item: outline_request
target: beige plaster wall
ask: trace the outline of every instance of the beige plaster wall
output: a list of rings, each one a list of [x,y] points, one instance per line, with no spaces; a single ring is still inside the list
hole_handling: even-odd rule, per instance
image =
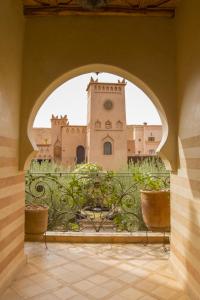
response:
[[[83,146],[87,151],[86,146],[86,134],[87,128],[84,126],[68,126],[62,128],[62,163],[65,165],[69,166],[74,166],[76,163],[76,149],[78,145]]]
[[[177,175],[172,176],[172,182],[171,186],[172,194],[172,239],[171,243],[172,251],[171,259],[175,270],[178,276],[190,293],[190,299],[194,300],[199,299],[200,291],[200,195],[200,97],[200,37],[199,33],[200,23],[200,19],[199,15],[200,9],[200,0],[181,0],[177,15],[177,76],[179,109],[179,130],[178,134],[179,144],[179,166]]]
[[[144,126],[144,141],[148,141],[148,137],[152,137],[151,136],[155,138],[155,141],[160,141],[162,137],[162,127],[159,125],[146,125],[148,126]]]
[[[18,156],[19,134],[19,125],[21,90],[22,53],[23,49],[23,34],[24,20],[22,14],[22,5],[20,0],[8,0],[1,1],[0,16],[0,36],[1,40],[0,45],[0,295],[2,295],[2,291],[10,282],[16,272],[25,262],[23,249],[24,239],[24,175],[18,171]]]
[[[135,155],[135,141],[131,140],[128,140],[127,143],[127,156],[131,156]]]
[[[37,145],[38,144],[51,144],[51,135],[52,129],[50,128],[32,128],[32,134],[34,139]]]
[[[144,153],[144,130],[143,126],[136,126],[134,130],[133,137],[134,135],[135,145],[135,154],[139,154],[138,155],[141,153]]]
[[[162,127],[158,125],[146,125],[148,126],[144,126],[144,138],[143,142],[144,144],[144,154],[149,155],[149,150],[155,150],[156,153],[157,147],[158,147],[160,142],[162,138]],[[151,137],[151,136],[155,138],[155,141],[148,141],[148,138]]]
[[[152,98],[159,109],[164,120],[164,110],[167,116],[169,127],[169,135],[168,142],[163,149],[163,152],[174,166],[176,154],[176,112],[175,95],[175,63],[174,20],[165,18],[118,17],[110,16],[95,17],[89,16],[69,16],[67,17],[47,17],[27,18],[27,23],[25,37],[25,47],[23,81],[23,99],[22,112],[21,135],[26,137],[29,115],[33,120],[39,106],[48,94],[56,87],[65,80],[84,72],[95,71],[106,71],[115,72],[128,79],[134,81],[148,93]],[[24,168],[24,161],[32,150],[28,138],[22,140],[20,156],[21,158],[21,168]]]

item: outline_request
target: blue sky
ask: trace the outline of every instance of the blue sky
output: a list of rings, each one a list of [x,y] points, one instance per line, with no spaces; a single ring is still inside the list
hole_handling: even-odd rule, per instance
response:
[[[46,100],[43,104],[38,112],[34,122],[34,127],[50,127],[50,119],[52,114],[57,115],[67,115],[70,125],[86,125],[87,115],[87,95],[86,88],[91,76],[95,79],[98,77],[95,73],[87,73],[74,78],[66,82],[56,89]],[[126,116],[127,124],[141,124],[146,121],[149,124],[161,124],[160,118],[155,107],[149,98],[142,91],[129,81],[126,80],[127,84],[125,89],[126,97]],[[98,76],[99,82],[117,82],[118,79],[123,79],[120,77],[112,74],[106,73],[100,73]]]

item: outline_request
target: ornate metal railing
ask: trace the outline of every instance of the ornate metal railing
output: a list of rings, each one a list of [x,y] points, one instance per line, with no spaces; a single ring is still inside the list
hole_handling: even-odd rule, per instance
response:
[[[129,232],[141,230],[145,230],[145,226],[142,217],[140,205],[140,191],[141,185],[134,174],[128,173],[121,173],[115,174],[111,172],[69,173],[28,173],[26,175],[26,204],[45,205],[49,206],[49,215],[48,230],[59,231],[93,231],[97,232],[104,231],[127,231]],[[147,176],[155,179],[164,188],[169,188],[169,173],[151,174]]]

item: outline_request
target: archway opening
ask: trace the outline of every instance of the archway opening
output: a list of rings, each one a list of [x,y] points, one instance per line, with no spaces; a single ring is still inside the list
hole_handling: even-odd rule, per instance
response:
[[[112,155],[112,143],[110,142],[105,142],[103,146],[104,146],[104,155]]]
[[[112,231],[116,228],[125,231],[135,230],[136,223],[131,223],[130,217],[128,211],[122,213],[122,207],[124,207],[124,203],[114,205],[110,201],[118,200],[120,198],[119,189],[126,207],[130,206],[129,200],[131,201],[132,209],[137,205],[138,220],[142,222],[136,227],[144,230],[145,226],[139,210],[139,204],[133,201],[135,195],[130,193],[136,186],[136,182],[132,182],[133,175],[130,170],[125,176],[128,178],[125,185],[121,182],[122,177],[119,171],[129,162],[131,157],[151,157],[155,155],[156,150],[162,146],[167,138],[168,127],[164,112],[157,98],[149,88],[145,87],[158,110],[162,122],[162,126],[157,124],[148,124],[146,121],[141,124],[127,124],[126,103],[126,92],[127,80],[119,75],[117,81],[100,81],[100,76],[103,72],[94,72],[87,83],[87,124],[70,124],[69,116],[69,111],[63,111],[64,115],[60,116],[56,115],[54,111],[51,111],[51,128],[35,128],[40,134],[43,140],[47,141],[49,139],[42,134],[50,131],[51,136],[49,146],[49,150],[52,154],[52,159],[59,164],[68,164],[71,172],[68,178],[69,182],[59,189],[61,203],[63,199],[63,189],[66,195],[73,195],[66,189],[71,188],[74,183],[79,185],[72,188],[74,193],[82,192],[66,202],[67,203],[73,202],[73,214],[67,206],[65,211],[69,212],[66,224],[66,219],[61,222],[58,227],[67,230],[88,228],[92,224],[94,230],[98,232],[105,229],[104,225],[107,224],[109,229]],[[90,163],[86,167],[82,166],[75,166],[86,161]],[[75,98],[71,97],[66,103],[69,108],[71,100],[75,102]],[[104,171],[118,171],[119,174],[107,173]],[[29,128],[29,134],[33,141],[32,129]],[[127,193],[122,193],[124,187],[128,189]],[[75,201],[74,198],[81,199],[81,208],[79,201]],[[71,173],[77,180],[72,181]],[[87,175],[82,177],[80,174],[87,172]],[[111,185],[114,198],[110,194]],[[122,215],[128,216],[125,222]],[[77,113],[78,106],[76,103],[75,108]],[[135,79],[141,85],[140,79]],[[137,214],[133,214],[133,219],[135,219]],[[33,117],[29,124],[33,124]],[[37,102],[42,101],[42,96]],[[95,172],[95,176],[90,176]],[[144,111],[144,105],[141,109]],[[104,173],[100,173],[103,169]],[[60,181],[58,180],[60,188]],[[91,220],[91,213],[93,217]]]
[[[125,163],[150,156],[154,156],[161,146],[166,138],[166,130],[165,125],[161,124],[161,119],[158,112],[150,99],[144,92],[129,81],[125,80],[121,77],[104,72],[94,72],[76,77],[68,81],[56,89],[49,97],[39,110],[34,122],[35,126],[41,128],[35,128],[31,133],[33,141],[33,134],[36,146],[48,142],[50,155],[55,162],[54,153],[49,141],[52,139],[52,143],[55,143],[58,137],[58,127],[56,130],[56,125],[62,126],[67,126],[66,131],[70,137],[66,138],[64,143],[62,143],[61,163],[67,162],[69,166],[76,163],[76,149],[80,141],[73,138],[69,133],[82,133],[85,129],[85,135],[87,135],[88,124],[93,124],[96,130],[107,130],[102,138],[102,141],[110,131],[118,130],[119,132],[126,127],[128,134],[127,141],[123,141],[127,144],[127,156]],[[87,137],[84,142],[82,139],[81,142],[84,146],[86,151],[86,156],[89,161],[98,163],[98,159],[94,157],[90,159],[88,143]],[[85,89],[88,85],[91,89],[92,85],[96,90],[92,92],[93,99],[90,104],[89,95],[90,91]],[[94,106],[98,106],[99,101],[103,102],[99,108],[96,117],[94,115]],[[73,145],[67,145],[68,149],[65,149],[66,140],[74,139]],[[104,120],[104,117],[99,120],[98,113],[105,114],[108,118]],[[42,155],[39,150],[37,159],[41,159]],[[69,158],[65,154],[68,152],[74,156]],[[95,98],[96,93],[100,95],[97,100]],[[119,101],[125,102],[120,106]],[[51,137],[52,132],[54,132],[54,137]],[[59,140],[63,139],[60,135]],[[121,98],[118,96],[121,92]],[[111,169],[116,166],[110,166]],[[92,114],[89,110],[93,110]]]
[[[85,159],[85,150],[84,146],[80,145],[76,148],[76,162],[77,164],[81,164],[86,162]]]

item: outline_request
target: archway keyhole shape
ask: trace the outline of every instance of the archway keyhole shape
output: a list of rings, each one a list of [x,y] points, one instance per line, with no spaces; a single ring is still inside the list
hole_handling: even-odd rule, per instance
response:
[[[79,164],[84,163],[85,161],[85,150],[84,146],[80,145],[76,148],[76,163]]]
[[[29,117],[28,123],[27,134],[31,144],[32,144],[33,150],[32,152],[24,163],[25,169],[27,169],[29,165],[31,160],[37,152],[37,148],[36,143],[31,133],[36,115],[42,105],[48,97],[54,90],[67,81],[81,75],[88,73],[94,73],[103,72],[108,73],[124,78],[132,83],[144,92],[147,96],[152,102],[156,108],[160,118],[162,125],[162,138],[160,143],[157,149],[157,153],[163,160],[167,169],[172,171],[172,159],[168,158],[166,153],[163,150],[167,141],[169,130],[166,114],[161,103],[156,95],[150,87],[144,82],[139,78],[128,72],[122,69],[111,65],[97,64],[89,64],[69,71],[57,78],[47,86],[36,100]]]

